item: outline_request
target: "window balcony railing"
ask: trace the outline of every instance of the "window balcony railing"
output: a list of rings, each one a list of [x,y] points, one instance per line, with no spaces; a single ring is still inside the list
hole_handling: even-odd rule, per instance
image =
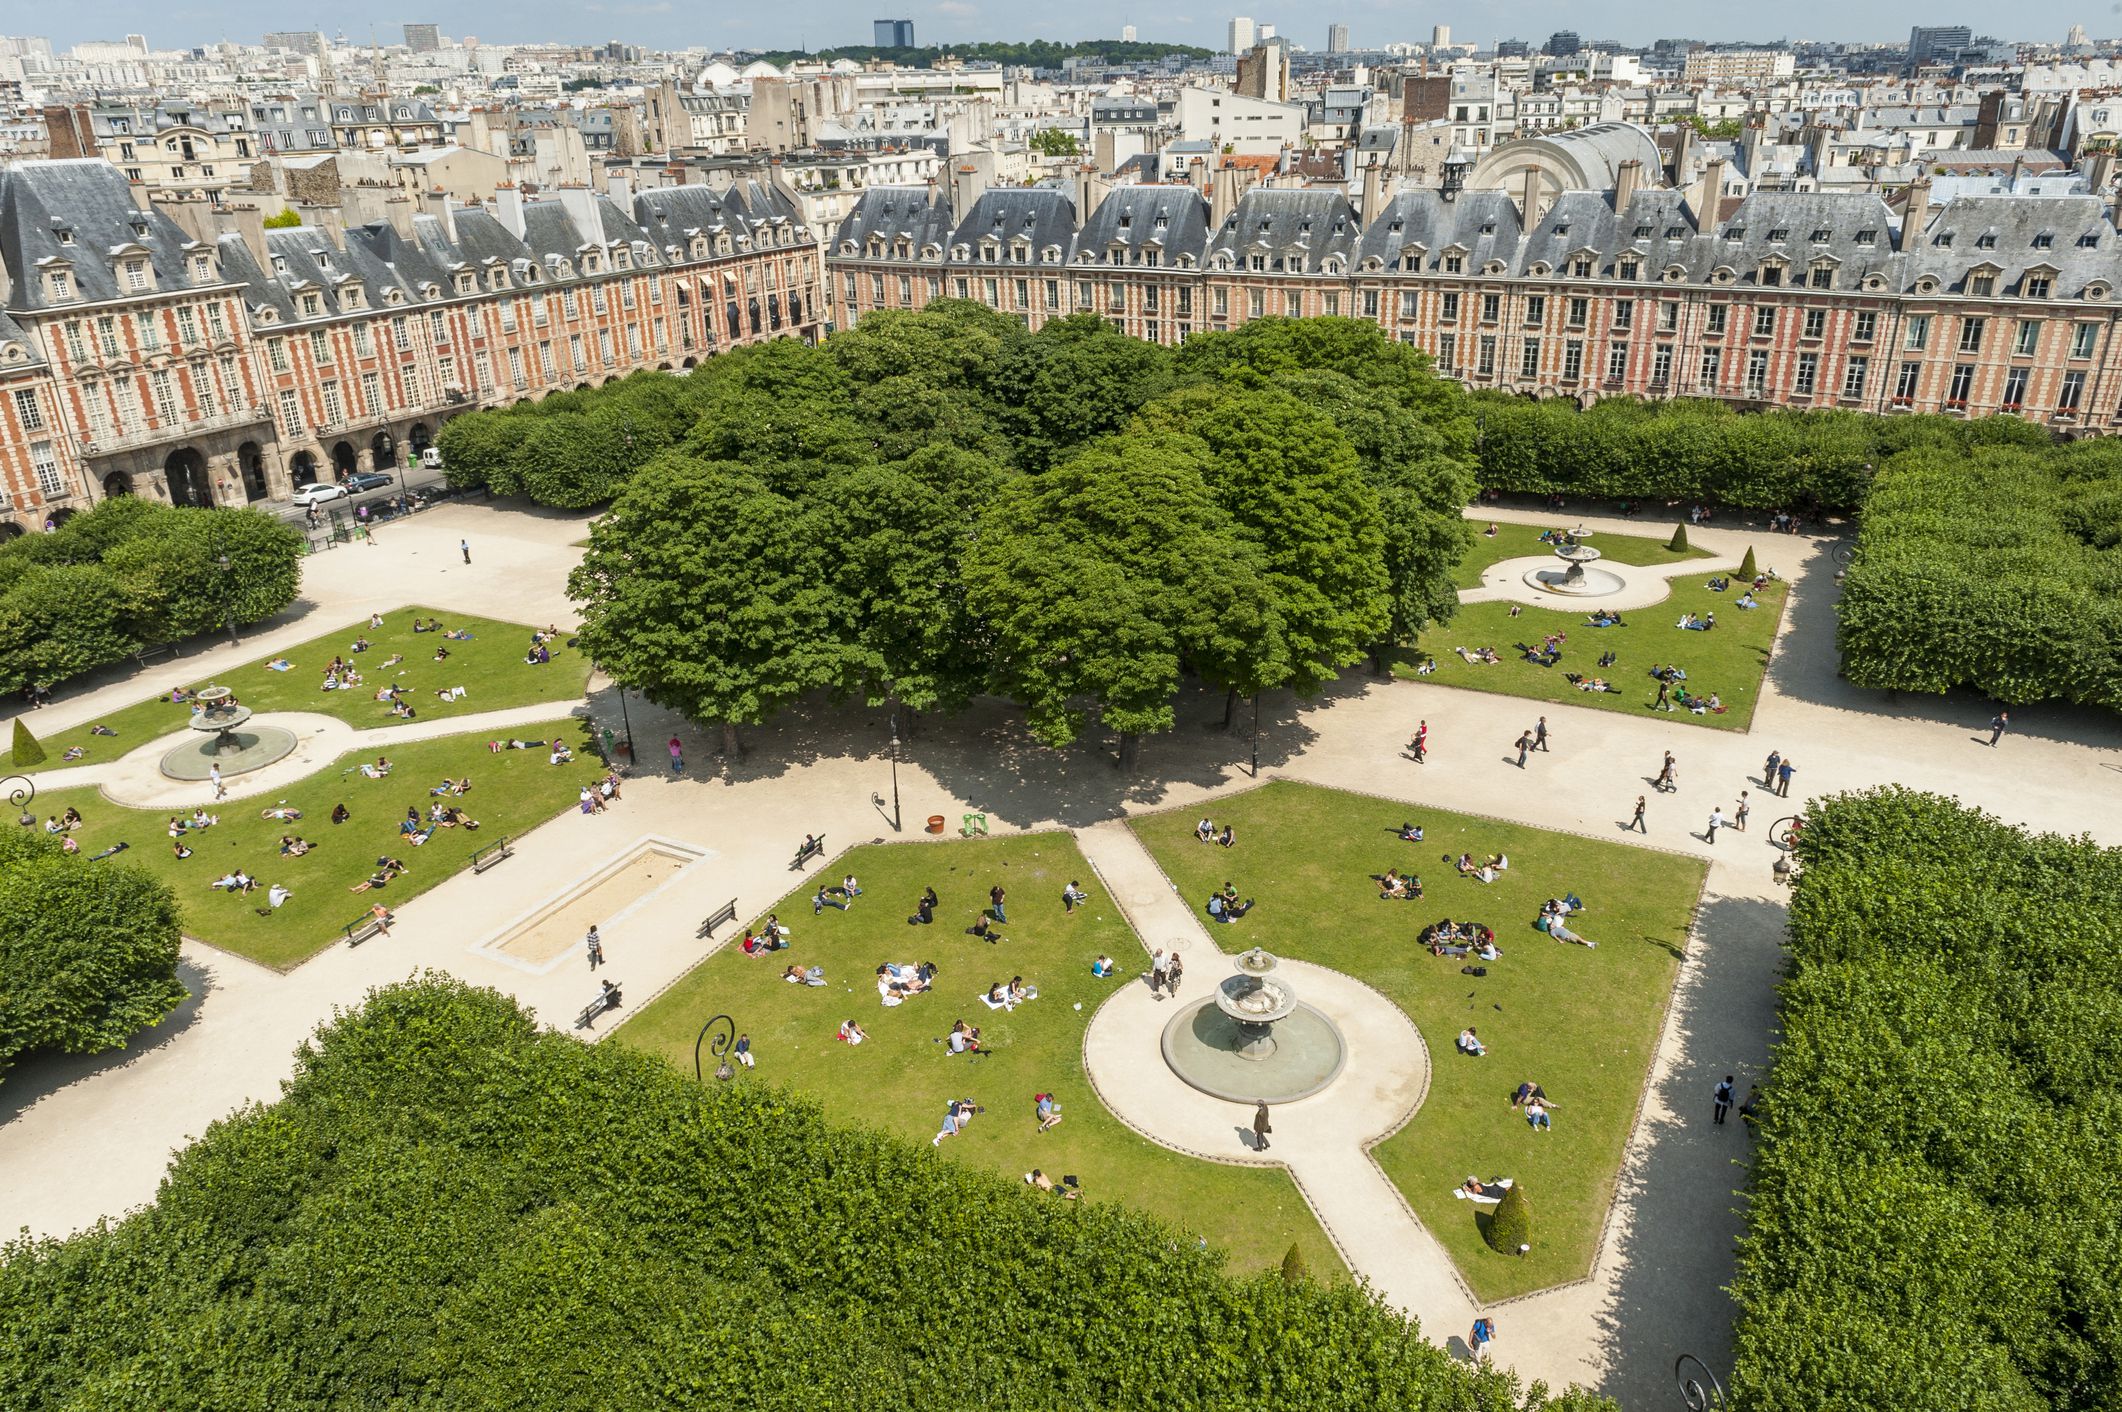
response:
[[[100,456],[157,444],[184,440],[197,435],[254,426],[271,420],[268,411],[260,406],[225,410],[209,416],[192,417],[171,425],[112,430],[106,433],[82,439],[81,448],[84,455]]]

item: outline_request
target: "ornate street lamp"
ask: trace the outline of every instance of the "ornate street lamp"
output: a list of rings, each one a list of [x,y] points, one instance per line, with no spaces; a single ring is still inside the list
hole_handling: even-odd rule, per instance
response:
[[[36,791],[34,783],[26,776],[18,775],[0,779],[0,787],[8,790],[6,795],[9,805],[24,812],[20,817],[27,817],[29,822],[34,822],[34,818],[28,814],[28,807],[35,797]]]
[[[704,1025],[696,1038],[695,1055],[696,1081],[704,1082],[701,1061],[701,1046],[713,1029],[719,1024],[725,1029],[708,1047],[710,1053],[718,1057],[718,1068],[714,1071],[716,1079],[727,1082],[735,1075],[727,1056],[735,1041],[736,1031],[733,1018],[726,1014],[716,1014]]]
[[[1700,1359],[1690,1354],[1683,1354],[1675,1363],[1675,1374],[1687,1412],[1721,1412],[1727,1405],[1723,1390],[1715,1376]]]

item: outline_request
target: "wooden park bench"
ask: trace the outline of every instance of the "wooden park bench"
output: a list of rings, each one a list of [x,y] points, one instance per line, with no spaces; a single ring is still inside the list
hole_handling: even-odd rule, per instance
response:
[[[724,923],[734,923],[737,916],[737,900],[733,898],[705,919],[696,930],[696,939],[711,939],[715,928]]]
[[[482,873],[500,862],[514,855],[508,837],[504,835],[494,843],[474,851],[471,861],[474,874]]]
[[[394,919],[387,909],[373,908],[341,929],[349,945],[356,945],[377,934],[388,934],[389,923]]]
[[[815,857],[823,857],[825,853],[824,835],[816,835],[807,838],[805,842],[799,846],[789,867],[791,871],[801,870],[809,860]]]

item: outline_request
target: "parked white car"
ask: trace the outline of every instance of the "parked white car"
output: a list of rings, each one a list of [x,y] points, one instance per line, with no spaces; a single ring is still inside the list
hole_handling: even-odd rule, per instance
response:
[[[327,482],[317,482],[297,487],[293,495],[293,504],[299,508],[308,508],[337,499],[347,498],[348,492],[343,486]]]

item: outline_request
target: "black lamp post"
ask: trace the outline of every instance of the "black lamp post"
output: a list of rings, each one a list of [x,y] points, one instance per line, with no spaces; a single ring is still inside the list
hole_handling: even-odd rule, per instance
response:
[[[1721,1412],[1727,1405],[1723,1390],[1715,1376],[1700,1359],[1690,1354],[1682,1354],[1675,1364],[1675,1374],[1684,1404],[1690,1412]]]
[[[28,813],[28,807],[35,797],[36,791],[35,785],[29,777],[17,775],[0,779],[0,787],[7,790],[6,798],[13,808],[23,811],[19,821],[26,823],[34,823],[34,816]]]
[[[625,688],[623,684],[615,682],[622,713],[622,723],[626,738],[626,746],[630,765],[637,763],[634,741],[631,733],[630,718],[626,703]]]
[[[1259,703],[1257,689],[1252,698],[1251,778],[1258,779],[1258,742],[1259,720],[1258,707]]]
[[[219,569],[226,630],[233,646],[241,646],[234,619],[234,609],[230,575],[231,561],[225,552],[220,552],[220,537],[217,531],[214,540],[216,552],[215,565]]]
[[[704,1025],[696,1038],[695,1055],[696,1081],[704,1082],[701,1063],[701,1044],[718,1024],[724,1027],[724,1033],[717,1035],[708,1051],[718,1057],[719,1063],[714,1076],[725,1082],[734,1077],[734,1070],[726,1058],[736,1039],[735,1021],[727,1014],[716,1014]]]
[[[895,833],[902,831],[902,818],[899,785],[897,777],[897,767],[901,742],[896,725],[896,711],[891,716],[891,737],[890,742],[892,766],[893,800],[893,818],[892,825]]]

